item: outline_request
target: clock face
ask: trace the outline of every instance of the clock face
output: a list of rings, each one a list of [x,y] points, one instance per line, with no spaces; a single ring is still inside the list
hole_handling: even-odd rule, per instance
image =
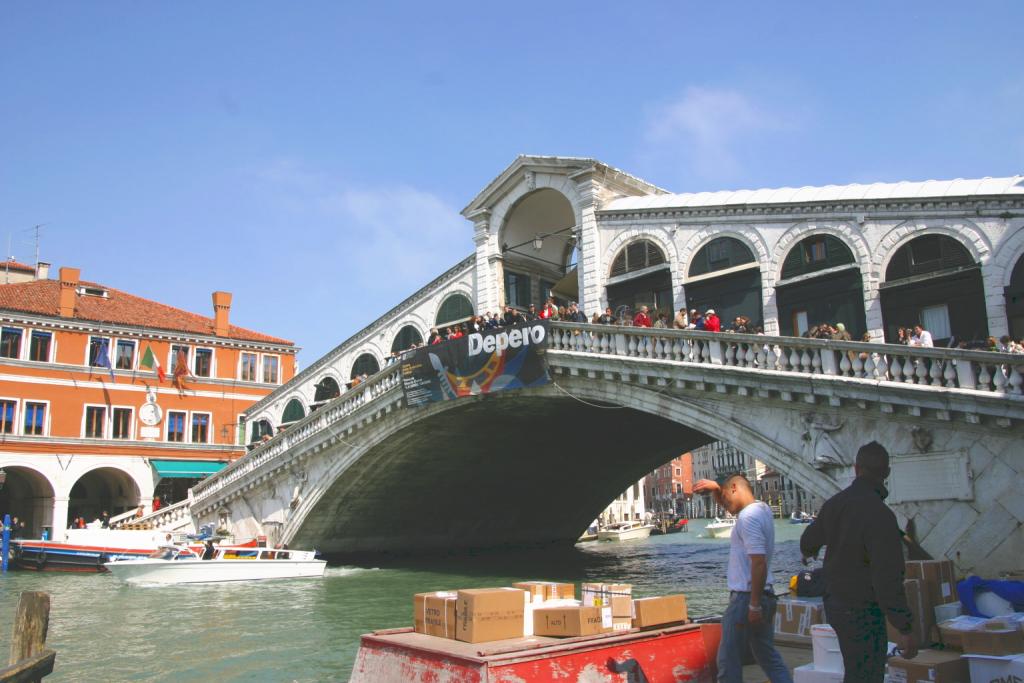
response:
[[[139,419],[143,424],[151,426],[158,424],[160,421],[162,416],[162,412],[159,406],[153,403],[146,403],[141,406],[139,410]]]

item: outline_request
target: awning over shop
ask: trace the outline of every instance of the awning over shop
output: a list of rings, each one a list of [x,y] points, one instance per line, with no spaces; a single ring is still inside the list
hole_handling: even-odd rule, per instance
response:
[[[578,277],[577,268],[574,267],[562,278],[552,286],[551,291],[553,295],[575,301],[579,299],[578,286]],[[546,292],[542,295],[546,296]]]
[[[214,474],[226,466],[227,462],[194,460],[161,460],[151,459],[150,463],[158,475],[163,478],[199,478]]]

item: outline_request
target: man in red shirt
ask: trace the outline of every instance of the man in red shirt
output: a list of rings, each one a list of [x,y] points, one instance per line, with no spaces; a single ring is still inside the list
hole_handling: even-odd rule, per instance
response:
[[[718,332],[721,330],[720,324],[720,320],[713,309],[708,309],[704,317],[705,331]]]
[[[648,313],[648,308],[645,304],[636,315],[633,320],[633,325],[636,327],[642,327],[651,328],[652,323]]]

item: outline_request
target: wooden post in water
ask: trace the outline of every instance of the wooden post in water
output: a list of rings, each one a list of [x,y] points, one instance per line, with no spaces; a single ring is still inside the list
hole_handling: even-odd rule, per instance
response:
[[[37,681],[52,672],[56,651],[45,648],[48,627],[50,606],[50,595],[44,592],[22,592],[18,606],[12,635],[9,665],[0,671],[0,682],[5,683],[9,681]]]

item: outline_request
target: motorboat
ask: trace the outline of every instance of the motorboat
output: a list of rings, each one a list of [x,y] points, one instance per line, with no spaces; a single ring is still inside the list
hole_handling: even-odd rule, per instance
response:
[[[600,541],[623,541],[644,539],[649,537],[655,526],[637,521],[630,522],[620,522],[612,524],[597,532],[597,539]]]
[[[789,520],[791,524],[808,524],[815,520],[813,517],[805,512],[798,512],[794,511],[790,516]]]
[[[326,561],[317,559],[315,551],[227,546],[215,546],[208,544],[201,552],[190,546],[163,546],[146,559],[115,560],[105,564],[106,569],[116,577],[130,584],[168,584],[207,583],[292,578],[322,577],[326,569]]]
[[[705,537],[719,539],[725,539],[730,538],[736,523],[736,517],[719,518],[717,517],[705,527]]]

